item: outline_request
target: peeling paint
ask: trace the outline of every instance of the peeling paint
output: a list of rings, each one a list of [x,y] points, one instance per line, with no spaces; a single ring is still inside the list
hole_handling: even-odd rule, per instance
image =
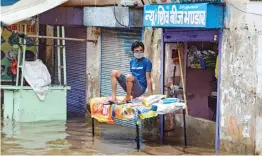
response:
[[[244,119],[243,123],[244,121],[244,126],[242,134],[244,138],[249,138],[250,136],[249,132],[250,134],[249,124],[251,117],[251,115],[246,115],[245,114]]]
[[[258,32],[262,30],[262,23],[261,16],[254,15],[243,13],[248,12],[262,13],[261,6],[262,8],[262,3],[252,2],[248,2],[244,0],[239,1],[231,0],[225,0],[226,5],[225,22],[225,26],[222,45],[221,76],[221,82],[220,86],[221,90],[221,119],[220,117],[221,125],[220,133],[221,145],[226,151],[236,151],[240,154],[252,154],[258,151],[258,147],[261,147],[261,143],[255,145],[255,143],[259,137],[261,138],[262,133],[257,134],[257,129],[261,129],[262,123],[257,124],[258,120],[262,115],[258,115],[262,112],[261,106],[262,80],[262,39]],[[230,147],[225,145],[230,142]],[[243,10],[242,12],[237,9]]]
[[[256,143],[256,154],[262,154],[262,125],[261,127],[262,120],[262,116],[257,116],[256,121],[257,128],[256,129],[256,140],[257,138]]]

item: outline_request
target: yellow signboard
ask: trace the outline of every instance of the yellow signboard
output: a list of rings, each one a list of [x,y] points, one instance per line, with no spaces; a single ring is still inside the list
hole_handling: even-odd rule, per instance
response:
[[[12,75],[11,71],[10,66],[12,59],[17,59],[17,58],[19,47],[15,44],[14,37],[12,34],[13,33],[9,31],[5,28],[2,29],[1,40],[1,81],[11,81],[12,79]],[[26,26],[27,34],[33,35],[36,35],[37,31],[36,30],[36,25],[30,25],[23,22],[19,22],[19,23],[8,26],[9,29],[13,31],[16,31],[20,33],[24,33],[25,32],[25,28]],[[35,45],[31,45],[26,47],[26,53],[36,54],[37,48]],[[35,44],[35,39],[34,42]]]

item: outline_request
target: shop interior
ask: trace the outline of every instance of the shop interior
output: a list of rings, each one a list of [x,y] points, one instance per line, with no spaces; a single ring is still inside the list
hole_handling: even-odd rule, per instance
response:
[[[188,111],[188,115],[193,117],[216,121],[217,90],[217,68],[218,44],[217,42],[207,42],[197,41],[199,42],[169,43],[165,43],[165,94],[169,97],[175,97],[183,100],[187,103]],[[181,65],[179,62],[181,59]]]

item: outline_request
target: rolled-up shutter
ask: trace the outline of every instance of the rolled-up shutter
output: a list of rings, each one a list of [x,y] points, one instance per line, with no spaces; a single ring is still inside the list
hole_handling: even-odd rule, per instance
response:
[[[126,29],[120,30],[115,30],[103,29],[102,32],[102,39],[101,43],[102,47],[101,53],[101,96],[110,96],[111,94],[111,77],[110,75],[112,70],[118,70],[125,75],[129,73],[130,73],[130,69],[129,64],[130,60],[133,55],[131,50],[131,46],[134,41],[137,40],[141,41],[141,30],[134,29],[132,30],[128,29],[127,31]],[[125,95],[125,93],[122,88],[118,84],[117,91],[117,95]]]

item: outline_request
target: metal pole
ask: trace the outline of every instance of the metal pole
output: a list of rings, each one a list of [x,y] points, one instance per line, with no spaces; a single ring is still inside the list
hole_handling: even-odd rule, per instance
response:
[[[139,126],[137,122],[136,125],[136,134],[137,148],[138,152],[140,149],[140,139]]]
[[[163,33],[165,32],[162,30],[162,34],[161,49],[161,58],[160,56],[161,62],[161,77],[160,81],[161,87],[160,85],[161,92],[164,96],[165,92],[164,94],[164,77],[165,77],[164,73],[165,69],[164,70],[165,66],[164,68],[165,64],[164,65],[165,57],[165,50],[164,35]],[[165,117],[164,115],[160,115],[160,142],[163,146],[164,142],[164,123]]]
[[[218,86],[217,89],[217,106],[216,111],[217,109],[216,114],[216,132],[215,143],[215,147],[216,153],[219,153],[220,149],[220,116],[221,108],[220,110],[221,106],[221,93],[220,95],[221,91],[220,85],[221,83],[221,63],[223,50],[222,49],[223,32],[223,29],[220,30],[219,39],[218,56],[218,69],[219,67],[218,71],[217,86]]]
[[[92,118],[92,137],[94,137],[94,118]]]
[[[22,88],[23,84],[24,80],[23,82],[24,78],[24,68],[25,60],[26,46],[26,39],[24,39],[23,51],[22,56],[22,64],[21,68],[22,68],[21,72],[22,72],[21,80],[21,84],[20,84]],[[25,30],[24,34],[26,35],[27,31],[27,24],[25,24]]]
[[[67,85],[67,78],[66,74],[67,76],[66,71],[66,53],[65,44],[65,40],[62,40],[62,42],[63,48],[62,46],[63,50],[62,48],[63,52],[63,67],[64,81],[64,85]],[[62,36],[64,39],[65,35],[65,30],[63,25],[62,27]]]
[[[61,65],[60,52],[60,41],[58,38],[57,43],[58,46],[57,47],[57,52],[58,62],[57,60],[58,64],[58,77],[59,85],[61,85],[61,67],[60,69]],[[57,26],[57,36],[60,37],[60,28],[61,27]]]
[[[32,35],[27,35],[28,37],[33,38],[38,38],[49,39],[53,39],[68,40],[72,41],[85,42],[90,42],[97,43],[97,40],[90,40],[84,39],[70,38],[60,37],[46,36]]]
[[[17,64],[17,68],[16,81],[16,86],[18,86],[19,78],[19,73],[20,65],[20,61],[21,57],[20,59],[21,55],[21,50],[20,45],[18,51]],[[19,39],[19,43],[23,42],[22,41],[20,37]],[[20,28],[20,25],[19,26]]]
[[[184,144],[186,148],[187,146],[187,138],[186,125],[186,120],[185,116],[186,112],[184,108],[183,110],[183,117],[184,131]]]
[[[182,63],[181,54],[181,45],[178,43],[177,42],[178,50],[179,62],[181,77],[183,89],[183,93],[184,99],[186,106],[186,115],[188,115],[187,100],[186,94],[186,90],[184,80],[184,76]]]

